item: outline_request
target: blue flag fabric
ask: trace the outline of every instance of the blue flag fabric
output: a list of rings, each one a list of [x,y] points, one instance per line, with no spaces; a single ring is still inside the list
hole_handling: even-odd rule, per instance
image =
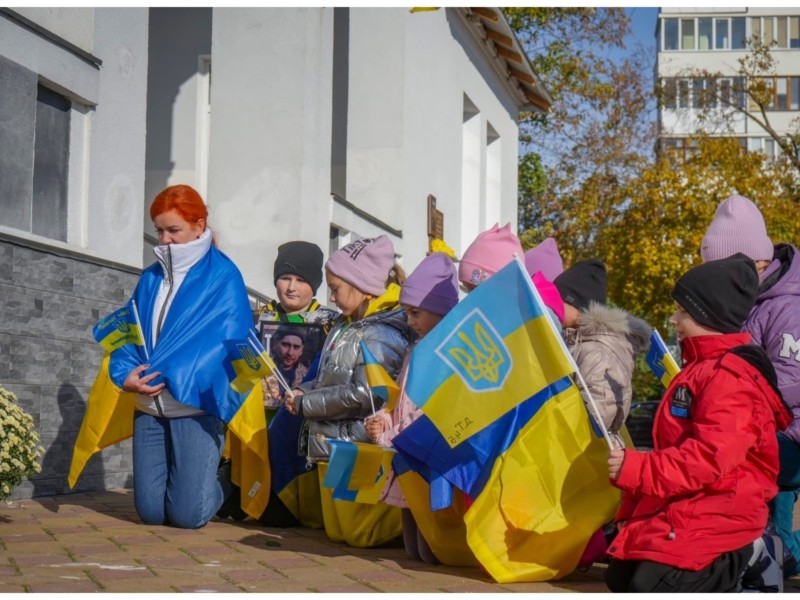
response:
[[[143,271],[132,298],[138,306],[144,345],[129,343],[119,346],[104,361],[87,403],[87,409],[75,447],[70,473],[70,485],[74,485],[89,457],[94,453],[131,435],[135,396],[122,392],[122,384],[131,370],[145,363],[151,364],[148,371],[162,373],[151,385],[165,382],[168,390],[177,401],[216,416],[228,425],[226,451],[233,461],[231,479],[247,493],[242,493],[242,509],[256,518],[263,512],[269,497],[270,481],[266,427],[260,382],[245,394],[233,389],[226,370],[227,351],[224,341],[246,338],[252,325],[252,315],[242,276],[232,261],[212,246],[209,251],[189,270],[163,322],[157,344],[153,347],[153,314],[155,299],[163,278],[161,266],[155,263]]]
[[[674,359],[660,335],[657,329],[652,331],[650,338],[650,347],[646,356],[646,362],[655,376],[661,381],[665,388],[668,387],[671,381],[680,370],[676,360]]]
[[[132,369],[144,363],[150,363],[150,368],[145,374],[158,371],[162,374],[151,385],[166,381],[167,388],[177,401],[198,408],[218,417],[226,423],[230,422],[246,396],[231,389],[226,367],[227,351],[222,341],[247,338],[252,324],[252,314],[241,274],[231,260],[213,246],[188,272],[177,293],[162,325],[157,344],[153,348],[153,312],[155,299],[163,278],[161,264],[155,263],[144,270],[133,294],[140,316],[145,342],[150,357],[147,361],[142,347],[130,344],[121,347],[112,353],[109,368],[111,380],[120,387]]]

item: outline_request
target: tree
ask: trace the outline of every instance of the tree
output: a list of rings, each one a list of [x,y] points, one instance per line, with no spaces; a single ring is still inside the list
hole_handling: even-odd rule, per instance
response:
[[[778,45],[776,40],[766,44],[757,36],[753,36],[746,41],[747,53],[736,61],[738,66],[727,72],[688,67],[678,71],[676,78],[667,78],[658,85],[660,102],[670,108],[676,108],[676,98],[681,94],[675,85],[678,78],[688,79],[698,97],[693,99],[694,107],[695,133],[704,132],[735,135],[737,122],[743,117],[758,125],[776,144],[780,149],[782,157],[790,163],[800,177],[800,116],[789,123],[786,131],[780,131],[772,120],[774,110],[786,110],[779,104],[786,101],[786,93],[782,101],[778,96],[776,86],[776,68],[778,60],[771,50]]]
[[[752,199],[764,216],[768,232],[774,243],[799,239],[800,221],[796,217],[795,199],[799,192],[791,164],[784,162],[770,163],[763,153],[745,152],[735,140],[702,137],[697,140],[697,150],[681,163],[675,155],[666,154],[642,172],[640,177],[632,179],[620,194],[624,199],[610,223],[600,232],[596,246],[599,256],[609,267],[608,278],[609,298],[663,331],[674,308],[669,294],[675,281],[690,267],[700,263],[700,243],[718,204],[734,192]]]
[[[608,53],[613,50],[620,52],[629,26],[629,18],[622,8],[526,8],[503,9],[505,14],[531,60],[532,69],[540,76],[553,100],[550,112],[524,114],[520,124],[520,139],[524,149],[519,164],[519,229],[524,246],[531,246],[547,236],[555,236],[567,262],[593,253],[597,229],[607,221],[617,203],[617,188],[640,170],[652,156],[654,124],[647,113],[655,108],[648,74],[652,72],[652,56],[639,51],[622,60],[614,60]]]

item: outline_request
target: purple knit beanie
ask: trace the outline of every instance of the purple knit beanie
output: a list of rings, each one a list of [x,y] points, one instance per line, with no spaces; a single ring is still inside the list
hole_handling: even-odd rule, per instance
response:
[[[452,259],[442,252],[436,252],[427,256],[408,277],[402,286],[400,296],[400,303],[428,311],[435,314],[445,316],[459,301],[457,272]]]
[[[545,278],[552,281],[564,271],[563,262],[557,247],[556,241],[553,237],[548,237],[536,246],[525,253],[525,263],[526,269],[532,277],[537,272],[542,272]]]
[[[332,273],[364,293],[379,296],[385,292],[389,273],[395,262],[395,255],[392,242],[385,234],[375,238],[363,238],[350,243],[333,253],[325,264],[325,268]]]
[[[501,228],[496,224],[490,229],[479,234],[466,250],[460,262],[458,273],[460,281],[465,284],[478,285],[487,279],[508,264],[514,257],[515,252],[521,258],[524,254],[520,240],[511,230],[511,224],[509,223]]]
[[[701,257],[704,262],[726,258],[740,252],[756,261],[773,259],[774,251],[773,244],[767,233],[766,227],[762,214],[753,202],[747,198],[739,195],[732,195],[718,205],[713,219],[706,232],[701,244]]]

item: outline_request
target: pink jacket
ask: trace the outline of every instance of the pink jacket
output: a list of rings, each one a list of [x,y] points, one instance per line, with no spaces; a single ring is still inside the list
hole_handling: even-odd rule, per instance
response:
[[[409,362],[411,353],[408,351],[398,375],[398,381],[400,385],[400,395],[394,409],[389,413],[384,409],[377,411],[375,416],[383,421],[385,425],[384,431],[377,440],[377,444],[387,447],[392,447],[392,440],[418,418],[423,413],[408,397],[405,393],[405,387]],[[384,494],[381,501],[387,504],[404,508],[408,506],[393,472],[389,476],[390,480],[384,489]]]

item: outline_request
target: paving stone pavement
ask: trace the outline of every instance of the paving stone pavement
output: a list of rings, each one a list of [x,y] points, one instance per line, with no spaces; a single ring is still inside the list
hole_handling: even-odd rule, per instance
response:
[[[131,490],[111,491],[36,498],[0,504],[0,593],[113,592],[429,592],[608,592],[603,582],[604,566],[598,565],[555,582],[507,584],[495,584],[481,569],[427,565],[408,558],[399,541],[382,548],[358,549],[329,541],[323,530],[265,528],[252,522],[213,521],[199,531],[141,524],[136,514]],[[800,592],[800,580],[789,580],[786,591]]]

